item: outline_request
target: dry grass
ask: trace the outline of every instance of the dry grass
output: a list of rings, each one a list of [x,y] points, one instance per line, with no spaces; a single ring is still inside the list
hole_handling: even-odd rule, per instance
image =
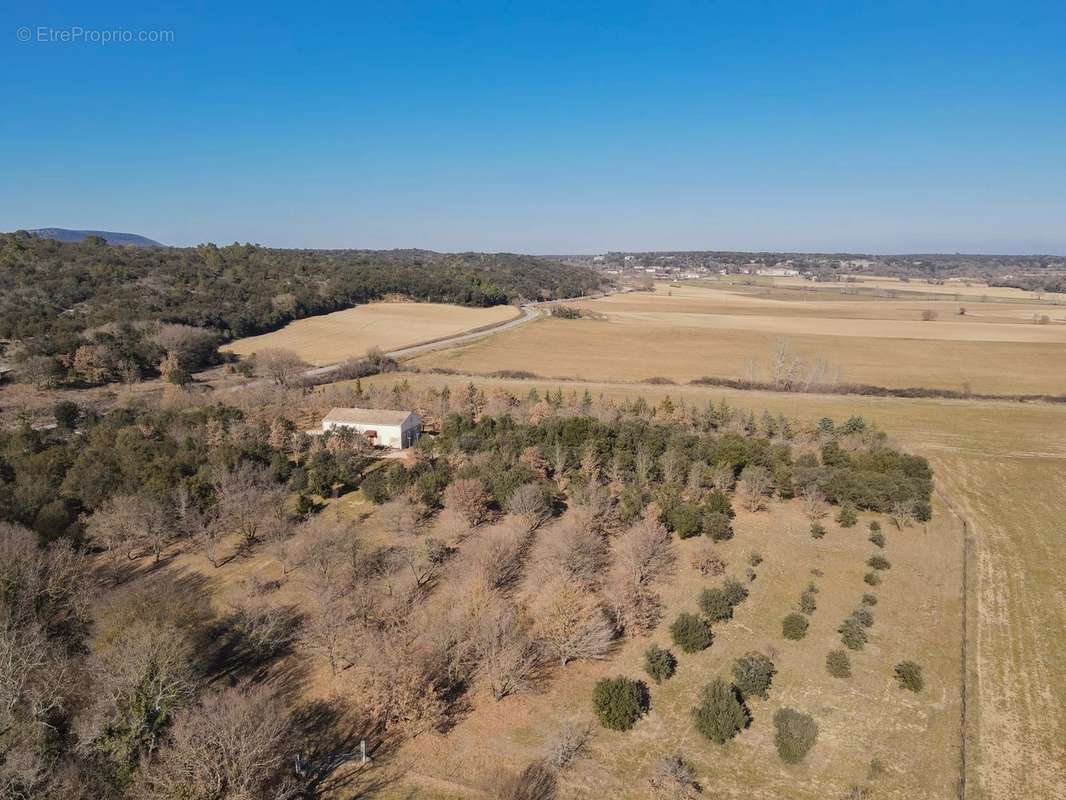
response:
[[[619,398],[643,396],[653,403],[665,395],[700,405],[725,399],[734,406],[770,410],[809,420],[862,414],[904,445],[931,458],[939,486],[967,517],[974,545],[969,578],[969,612],[967,798],[1061,797],[1066,783],[1066,667],[1058,654],[1066,644],[1066,539],[1062,535],[1062,509],[1066,507],[1066,408],[1041,404],[1027,405],[991,402],[844,397],[732,391],[697,387],[656,387],[619,384],[586,384],[593,393]],[[949,515],[938,504],[935,528],[958,544]],[[876,797],[955,797],[944,785],[942,790],[915,793],[877,792]],[[745,774],[744,781],[722,796],[739,797],[766,778]],[[958,767],[944,749],[937,764],[930,760],[919,762],[941,774]],[[520,381],[478,380],[479,384],[505,387],[524,395],[532,383]],[[931,561],[915,572],[937,581],[942,565]],[[878,593],[883,596],[905,572],[894,568]],[[410,376],[413,384],[441,383],[441,376]],[[767,546],[763,577],[768,577],[772,564]],[[455,391],[469,379],[453,377]],[[881,606],[878,626],[889,610]],[[954,570],[954,560],[942,568]],[[943,613],[957,613],[945,605]]]
[[[514,318],[518,313],[512,306],[498,306],[487,308],[473,308],[447,304],[423,303],[382,303],[364,305],[329,314],[298,320],[275,332],[238,340],[221,349],[243,356],[269,348],[279,348],[293,351],[310,364],[321,365],[335,363],[349,357],[359,356],[374,346],[387,351],[437,339]]]
[[[680,750],[694,765],[709,797],[818,798],[839,796],[853,783],[864,783],[872,758],[888,764],[889,772],[877,780],[881,796],[950,797],[955,782],[949,765],[957,764],[959,709],[959,529],[944,515],[934,524],[888,535],[893,567],[882,584],[870,644],[852,657],[853,678],[843,682],[827,675],[824,664],[826,651],[840,646],[836,628],[870,588],[863,583],[864,561],[872,549],[864,526],[845,531],[830,524],[831,533],[819,542],[811,538],[797,501],[765,514],[739,513],[736,538],[719,546],[732,574],[744,579],[747,556],[753,548],[764,556],[748,600],[738,608],[735,619],[716,628],[716,642],[705,652],[685,655],[670,643],[666,628],[679,611],[695,611],[698,592],[718,579],[702,578],[688,563],[688,554],[700,541],[679,542],[681,569],[663,593],[667,612],[654,635],[627,641],[606,663],[576,663],[556,672],[544,693],[496,701],[479,696],[473,711],[445,736],[421,737],[406,748],[419,774],[478,787],[501,762],[516,768],[543,753],[558,730],[576,714],[589,716],[592,687],[600,677],[622,674],[647,680],[642,668],[643,652],[652,641],[672,648],[680,657],[677,676],[660,686],[651,685],[651,713],[626,734],[596,728],[587,759],[579,761],[563,780],[565,798],[645,798],[652,764],[663,756]],[[748,651],[774,648],[778,671],[768,700],[752,700],[753,725],[723,749],[706,741],[696,732],[689,715],[700,687],[717,676],[730,677],[733,660]],[[809,711],[820,724],[819,742],[803,765],[791,768],[779,762],[773,745],[773,711],[785,705]],[[791,643],[781,637],[781,619],[794,608],[799,595],[812,579],[819,586],[818,607],[806,639]],[[907,657],[924,663],[929,680],[923,696],[906,695],[893,684],[892,666]]]
[[[924,387],[998,394],[1066,392],[1066,324],[1035,325],[1031,322],[1032,310],[1013,305],[986,304],[962,317],[954,314],[955,305],[941,309],[937,321],[920,322],[921,311],[929,305],[873,300],[810,303],[778,300],[716,289],[659,286],[655,294],[615,296],[581,304],[606,314],[606,321],[546,319],[463,346],[418,357],[412,362],[419,367],[442,367],[480,373],[519,368],[552,378],[576,378],[595,381],[638,381],[659,375],[683,383],[702,376],[767,379],[770,356],[781,341],[807,360],[823,359],[842,381],[900,388]]]

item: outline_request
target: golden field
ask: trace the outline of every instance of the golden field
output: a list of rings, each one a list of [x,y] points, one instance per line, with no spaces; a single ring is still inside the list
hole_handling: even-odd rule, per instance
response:
[[[329,314],[297,320],[277,331],[234,341],[220,349],[243,356],[271,348],[291,350],[308,363],[317,366],[335,363],[350,357],[360,356],[373,346],[388,351],[445,337],[515,318],[519,313],[511,306],[474,308],[448,304],[397,302],[381,302],[363,305]]]
[[[463,346],[422,356],[412,362],[420,368],[439,367],[480,374],[505,369],[526,370],[548,378],[602,381],[639,381],[658,376],[682,383],[702,376],[769,381],[771,356],[781,343],[808,363],[822,362],[827,379],[850,383],[865,383],[894,388],[923,387],[993,394],[1066,394],[1066,311],[1060,306],[993,302],[964,304],[967,314],[960,316],[955,302],[909,302],[862,298],[830,300],[789,300],[760,296],[754,287],[672,286],[658,284],[654,293],[628,293],[574,304],[605,315],[605,319],[546,319]],[[1033,324],[1033,313],[1049,316],[1048,324]],[[936,311],[936,320],[922,321],[922,311]]]

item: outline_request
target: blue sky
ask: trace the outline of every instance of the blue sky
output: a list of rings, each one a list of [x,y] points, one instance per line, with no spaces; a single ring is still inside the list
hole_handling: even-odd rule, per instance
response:
[[[249,241],[278,246],[466,249],[556,253],[657,249],[770,249],[899,252],[1066,252],[1066,4],[1054,3],[755,2],[624,3],[252,4],[5,4],[0,39],[3,121],[0,127],[0,230],[54,225],[132,231],[172,244]],[[39,41],[77,26],[89,30],[173,31],[173,42],[116,43]]]

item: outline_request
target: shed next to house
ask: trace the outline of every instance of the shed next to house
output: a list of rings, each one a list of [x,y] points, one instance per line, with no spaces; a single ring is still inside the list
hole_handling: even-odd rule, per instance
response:
[[[398,449],[404,449],[414,444],[422,433],[422,422],[419,416],[412,411],[356,408],[333,408],[324,418],[322,424],[323,432],[338,428],[349,428],[361,434],[376,446]]]

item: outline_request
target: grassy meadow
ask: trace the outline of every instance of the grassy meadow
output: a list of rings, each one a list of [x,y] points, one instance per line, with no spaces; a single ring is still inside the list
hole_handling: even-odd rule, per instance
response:
[[[374,346],[387,351],[449,336],[514,318],[518,314],[512,306],[498,306],[478,308],[448,304],[401,302],[382,302],[362,305],[333,313],[296,320],[278,331],[237,340],[220,349],[243,356],[271,348],[291,350],[308,363],[317,366],[335,363],[350,357],[358,357]]]
[[[760,296],[758,287],[676,286],[658,284],[654,293],[628,293],[575,304],[605,318],[572,320],[549,318],[467,345],[422,356],[412,363],[421,368],[439,367],[477,373],[524,369],[547,378],[637,382],[651,378],[666,378],[680,383],[703,377],[770,380],[772,355],[782,342],[809,367],[819,363],[823,379],[896,388],[923,387],[993,394],[1066,394],[1066,308],[1010,302],[901,301],[864,297],[833,298],[830,290],[819,291],[817,301]],[[1033,315],[1049,317],[1046,325],[1033,323]],[[921,317],[929,310],[937,317],[927,322]]]

